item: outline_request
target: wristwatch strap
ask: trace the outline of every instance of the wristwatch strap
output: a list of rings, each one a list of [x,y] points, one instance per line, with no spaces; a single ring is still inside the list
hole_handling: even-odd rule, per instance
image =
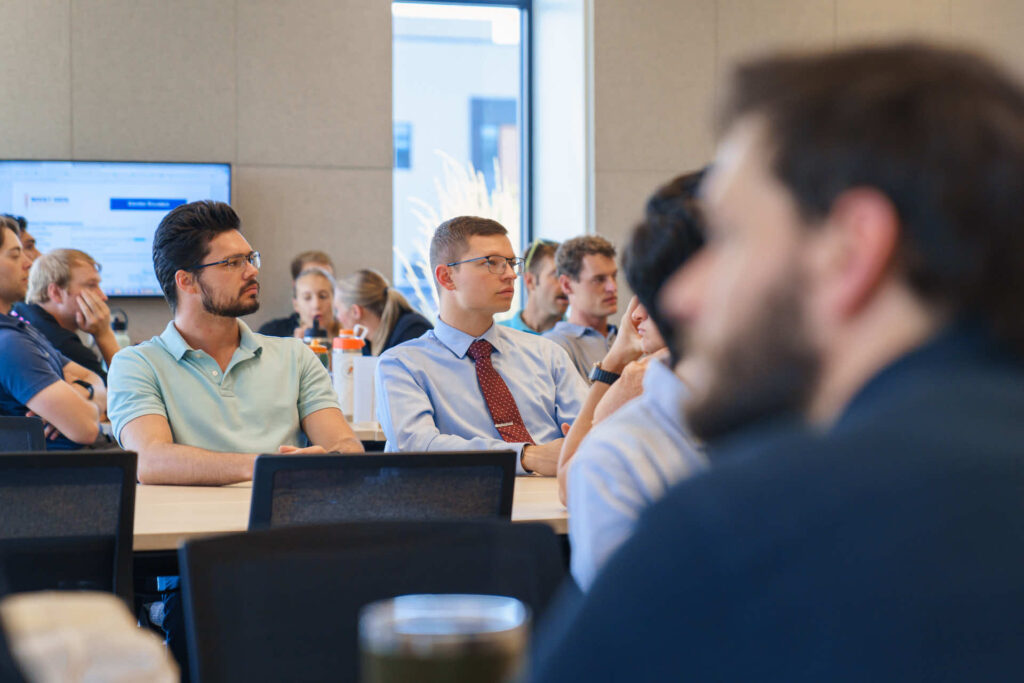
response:
[[[88,392],[88,399],[92,400],[94,396],[94,387],[89,383],[83,380],[79,379],[75,379],[71,381],[85,388]]]
[[[610,385],[620,378],[620,374],[615,373],[604,370],[600,367],[600,362],[594,363],[594,365],[589,375],[590,382],[599,381]]]

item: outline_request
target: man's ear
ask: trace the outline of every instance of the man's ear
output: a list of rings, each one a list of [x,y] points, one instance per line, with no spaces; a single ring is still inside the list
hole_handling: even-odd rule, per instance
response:
[[[50,283],[47,287],[47,299],[52,302],[57,303],[63,303],[66,296],[67,292],[55,283]]]
[[[175,284],[182,291],[193,294],[199,291],[197,280],[197,275],[193,272],[180,269],[175,272]]]
[[[563,293],[568,296],[572,294],[572,282],[571,278],[567,275],[562,274],[558,276],[559,283],[561,287]]]
[[[529,271],[524,271],[524,286],[527,291],[528,292],[532,291],[537,285],[537,278],[533,273]]]
[[[440,264],[435,267],[435,277],[444,289],[451,291],[455,290],[456,286],[451,276],[451,272],[450,267],[443,264]]]
[[[887,196],[873,188],[853,188],[842,193],[834,202],[822,237],[827,243],[822,246],[823,254],[818,264],[824,267],[828,280],[829,304],[837,314],[847,316],[857,313],[871,301],[892,271],[899,239],[900,227],[898,212]]]

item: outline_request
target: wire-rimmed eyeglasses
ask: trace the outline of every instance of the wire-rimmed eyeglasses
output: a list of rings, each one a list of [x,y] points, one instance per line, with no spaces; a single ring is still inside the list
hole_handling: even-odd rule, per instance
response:
[[[445,264],[449,267],[471,262],[480,261],[485,261],[489,272],[496,275],[500,275],[504,273],[506,268],[511,268],[512,272],[517,275],[522,272],[524,264],[524,259],[520,257],[504,257],[495,255],[472,258]]]
[[[243,267],[247,263],[253,266],[258,270],[261,266],[261,257],[259,251],[253,251],[248,254],[231,256],[225,259],[209,263],[196,265],[189,269],[194,271],[213,266],[223,265],[227,270],[237,270]]]

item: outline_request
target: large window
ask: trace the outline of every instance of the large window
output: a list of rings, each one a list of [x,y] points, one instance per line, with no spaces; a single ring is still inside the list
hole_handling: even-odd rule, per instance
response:
[[[526,64],[529,2],[393,2],[393,74],[394,168],[393,188],[394,244],[394,284],[428,316],[436,313],[436,299],[428,259],[429,238],[439,222],[463,213],[498,219],[509,231],[514,248],[521,249],[528,166],[525,150]]]

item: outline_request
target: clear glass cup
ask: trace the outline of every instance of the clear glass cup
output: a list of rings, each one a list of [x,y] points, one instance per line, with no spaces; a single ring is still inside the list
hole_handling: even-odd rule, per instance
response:
[[[438,594],[434,595],[407,595],[373,603],[363,608],[360,613],[359,634],[361,657],[361,682],[378,683],[458,681],[462,683],[497,683],[510,680],[518,674],[529,636],[530,610],[520,601],[510,597],[483,595]]]

